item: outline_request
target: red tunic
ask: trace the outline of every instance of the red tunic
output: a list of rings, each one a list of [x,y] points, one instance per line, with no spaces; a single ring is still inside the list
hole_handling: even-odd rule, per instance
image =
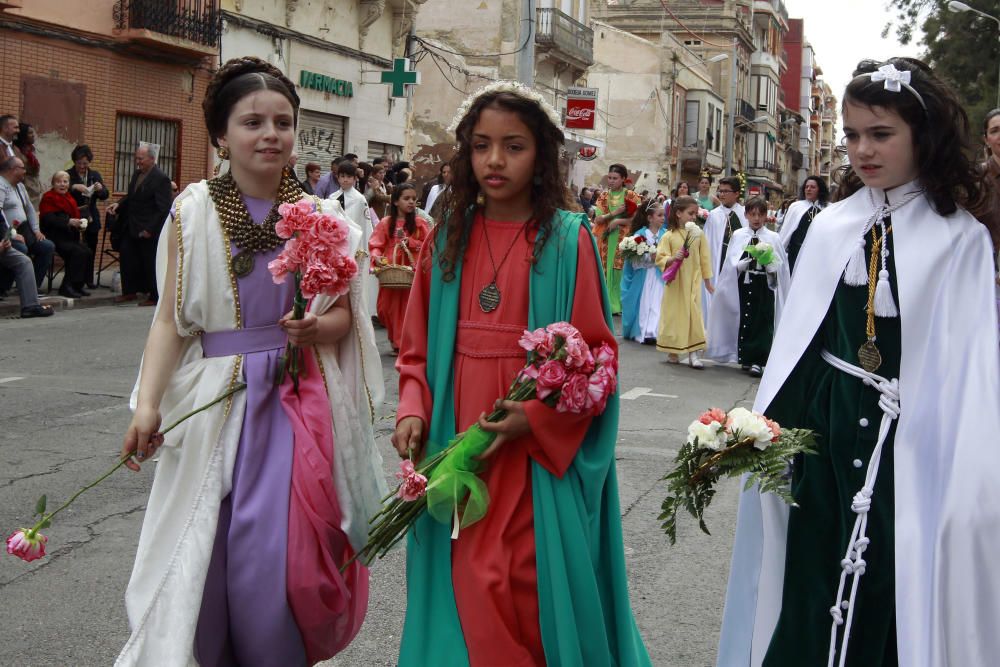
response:
[[[392,289],[380,288],[376,304],[376,311],[380,321],[386,327],[389,340],[395,350],[399,348],[405,313],[411,289]],[[402,249],[398,247],[398,240],[390,239],[389,226],[392,219],[387,216],[376,226],[369,240],[369,253],[371,257],[372,266],[376,265],[378,259],[385,257],[390,263],[409,266],[413,265]],[[415,234],[405,236],[406,243],[414,259],[419,255],[422,245],[429,233],[429,226],[423,218],[417,217]],[[402,229],[403,224],[401,220],[397,224],[397,229]]]
[[[501,448],[482,475],[490,495],[489,511],[481,521],[463,530],[452,544],[452,573],[456,602],[472,667],[545,665],[539,621],[530,463],[532,458],[560,478],[570,465],[590,423],[590,417],[558,413],[535,399],[525,404],[532,433]],[[525,351],[516,344],[528,322],[530,258],[533,244],[526,239],[520,223],[485,221],[495,261],[499,262],[509,246],[511,253],[495,280],[502,296],[498,309],[486,314],[479,307],[478,294],[493,278],[493,269],[484,239],[482,218],[477,218],[464,258],[454,365],[456,430],[465,430],[506,393],[513,378],[525,363]],[[424,421],[426,434],[432,408],[430,390],[426,379],[427,319],[430,286],[428,257],[422,256],[409,305],[397,368],[400,373],[400,395],[397,419],[416,415]],[[604,341],[616,348],[615,338],[604,322],[598,261],[587,231],[580,229],[576,292],[571,322],[593,347]]]

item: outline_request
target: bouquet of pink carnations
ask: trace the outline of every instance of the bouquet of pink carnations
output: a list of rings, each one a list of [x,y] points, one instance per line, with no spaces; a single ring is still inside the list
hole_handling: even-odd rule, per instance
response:
[[[699,207],[698,211],[696,215],[696,219],[698,226],[703,228],[707,221],[710,212],[707,209]]]
[[[337,296],[347,293],[350,288],[350,280],[357,274],[358,268],[355,260],[350,254],[349,224],[329,213],[324,213],[312,198],[306,197],[293,204],[285,203],[279,206],[280,219],[275,226],[276,235],[286,240],[283,251],[267,265],[275,283],[282,284],[290,273],[294,276],[296,291],[293,303],[292,319],[303,319],[308,305],[308,300],[319,294]],[[282,381],[286,372],[290,375],[297,391],[299,375],[304,371],[303,351],[290,343],[279,362],[279,371],[276,375],[276,385]]]
[[[662,503],[659,519],[672,545],[676,542],[676,521],[678,509],[684,508],[698,520],[701,530],[709,534],[703,515],[715,494],[715,485],[721,478],[748,475],[745,488],[758,484],[761,493],[774,493],[791,505],[795,505],[789,489],[789,472],[792,460],[798,454],[813,454],[814,433],[804,429],[781,429],[778,423],[745,408],[737,407],[727,413],[718,408],[709,409],[689,425],[687,440],[678,453],[674,469],[664,476],[670,494]]]
[[[454,438],[441,452],[418,464],[411,460],[404,460],[396,477],[402,481],[396,491],[382,500],[388,502],[379,514],[371,519],[368,544],[354,556],[367,564],[384,555],[405,536],[417,518],[426,511],[436,520],[453,525],[453,538],[458,536],[459,530],[480,520],[486,513],[489,501],[485,483],[477,475],[486,464],[478,458],[494,441],[496,434],[485,432],[476,424]],[[525,331],[519,343],[527,352],[528,362],[513,381],[504,400],[522,402],[537,398],[560,412],[600,415],[617,386],[617,358],[614,349],[606,343],[591,349],[577,329],[566,322],[560,322],[532,331]],[[486,416],[489,422],[500,422],[508,413],[499,409]]]
[[[665,284],[670,284],[678,275],[683,262],[690,254],[690,248],[692,243],[703,234],[702,230],[693,222],[689,222],[685,224],[685,235],[682,250],[683,257],[675,261],[663,271],[662,278]]]

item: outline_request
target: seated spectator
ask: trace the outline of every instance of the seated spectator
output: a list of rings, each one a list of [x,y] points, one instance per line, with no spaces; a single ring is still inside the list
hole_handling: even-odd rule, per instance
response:
[[[30,200],[23,182],[25,168],[21,158],[13,157],[0,161],[0,208],[13,231],[11,239],[14,248],[33,259],[36,289],[40,287],[51,265],[55,249],[53,244],[40,229],[36,210]]]
[[[305,167],[305,180],[302,184],[304,190],[307,194],[314,195],[316,194],[316,189],[321,177],[321,166],[315,162],[308,162]]]
[[[89,295],[85,288],[92,259],[91,250],[81,242],[81,232],[86,229],[88,221],[81,215],[75,200],[69,193],[69,174],[64,171],[58,171],[53,175],[51,183],[52,188],[44,193],[40,207],[42,228],[55,244],[56,250],[63,260],[65,267],[64,275],[59,292],[61,296],[76,298]]]
[[[52,307],[40,305],[36,283],[34,279],[31,260],[24,254],[14,248],[11,241],[12,227],[0,212],[0,268],[13,273],[19,294],[22,318],[45,317],[53,315]]]
[[[95,156],[89,146],[84,144],[73,149],[71,156],[74,166],[69,172],[70,182],[70,191],[81,213],[88,221],[84,235],[85,242],[91,252],[91,260],[87,272],[87,286],[90,290],[96,287],[94,268],[94,260],[97,255],[101,219],[97,202],[107,200],[110,194],[103,182],[103,178],[99,172],[90,168]]]
[[[43,190],[40,175],[40,164],[35,152],[36,133],[32,125],[22,122],[19,125],[19,130],[14,140],[15,152],[25,165],[25,174],[23,182],[33,207],[37,210]]]

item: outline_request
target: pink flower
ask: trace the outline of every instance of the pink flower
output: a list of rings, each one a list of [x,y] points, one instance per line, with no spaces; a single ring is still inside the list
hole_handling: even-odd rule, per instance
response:
[[[599,414],[603,412],[606,406],[608,398],[614,393],[617,385],[617,378],[615,373],[610,365],[603,365],[599,367],[590,375],[588,383],[588,407],[594,408],[595,414]]]
[[[777,422],[770,419],[765,416],[761,416],[773,434],[772,443],[777,443],[780,438],[782,432],[780,426]]]
[[[427,479],[425,476],[417,472],[412,461],[408,459],[402,461],[400,465],[401,471],[395,474],[396,478],[402,480],[395,496],[407,502],[414,501],[426,494]]]
[[[539,373],[539,368],[533,364],[530,364],[521,370],[520,377],[520,381],[533,380],[537,380]]]
[[[599,347],[593,348],[592,354],[597,364],[604,365],[609,365],[616,364],[616,354],[614,349],[607,342],[603,342]]]
[[[287,240],[281,255],[285,257],[292,268],[292,270],[296,270],[299,266],[304,264],[308,261],[309,249],[307,245],[298,237],[294,237]]]
[[[519,345],[528,352],[533,352],[542,357],[546,357],[551,353],[553,346],[552,336],[547,332],[545,328],[540,328],[533,331],[525,330],[519,341]]]
[[[572,324],[562,321],[564,322],[556,322],[547,326],[546,329],[551,335],[560,337],[566,340],[572,337],[582,337],[578,330]]]
[[[565,340],[566,359],[565,363],[569,368],[580,369],[593,366],[594,360],[591,352],[585,340],[578,334]]]
[[[699,418],[699,420],[702,424],[709,425],[713,422],[716,422],[722,425],[726,424],[727,416],[725,412],[718,408],[713,408],[703,413]]]
[[[566,380],[567,376],[567,372],[565,367],[560,361],[550,360],[542,364],[538,371],[537,382],[537,394],[539,399],[544,399],[556,392],[562,387]]]
[[[354,259],[340,255],[332,258],[331,263],[310,263],[306,267],[301,280],[300,287],[303,297],[308,299],[320,294],[335,296],[346,293],[350,287],[350,280],[357,274],[357,265]]]
[[[589,377],[581,373],[573,373],[562,387],[558,402],[556,408],[557,412],[565,412],[582,413],[586,411],[588,407],[589,395]]]
[[[308,217],[315,212],[315,206],[310,198],[304,198],[293,204],[285,203],[279,205],[278,211],[281,218],[275,228],[278,235],[283,238],[290,238],[294,232],[309,229],[312,225]]]
[[[268,263],[267,267],[272,276],[272,279],[275,284],[281,284],[285,282],[288,274],[293,271],[288,262],[287,258],[282,254],[277,258]]]
[[[21,529],[10,535],[6,541],[6,545],[7,553],[15,556],[27,562],[30,562],[45,556],[45,545],[47,541],[47,537],[36,531]]]
[[[326,243],[339,249],[347,243],[349,237],[348,224],[330,214],[317,213],[310,217],[311,226],[310,233],[316,240]]]

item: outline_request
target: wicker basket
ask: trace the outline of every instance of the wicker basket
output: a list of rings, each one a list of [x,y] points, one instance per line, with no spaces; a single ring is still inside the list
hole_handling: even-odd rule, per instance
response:
[[[390,263],[378,266],[375,270],[376,277],[379,282],[380,287],[390,289],[410,289],[414,278],[414,270],[409,266],[401,264]],[[396,260],[399,248],[403,250],[411,264],[415,263],[404,239],[397,243],[393,251],[392,259]]]

